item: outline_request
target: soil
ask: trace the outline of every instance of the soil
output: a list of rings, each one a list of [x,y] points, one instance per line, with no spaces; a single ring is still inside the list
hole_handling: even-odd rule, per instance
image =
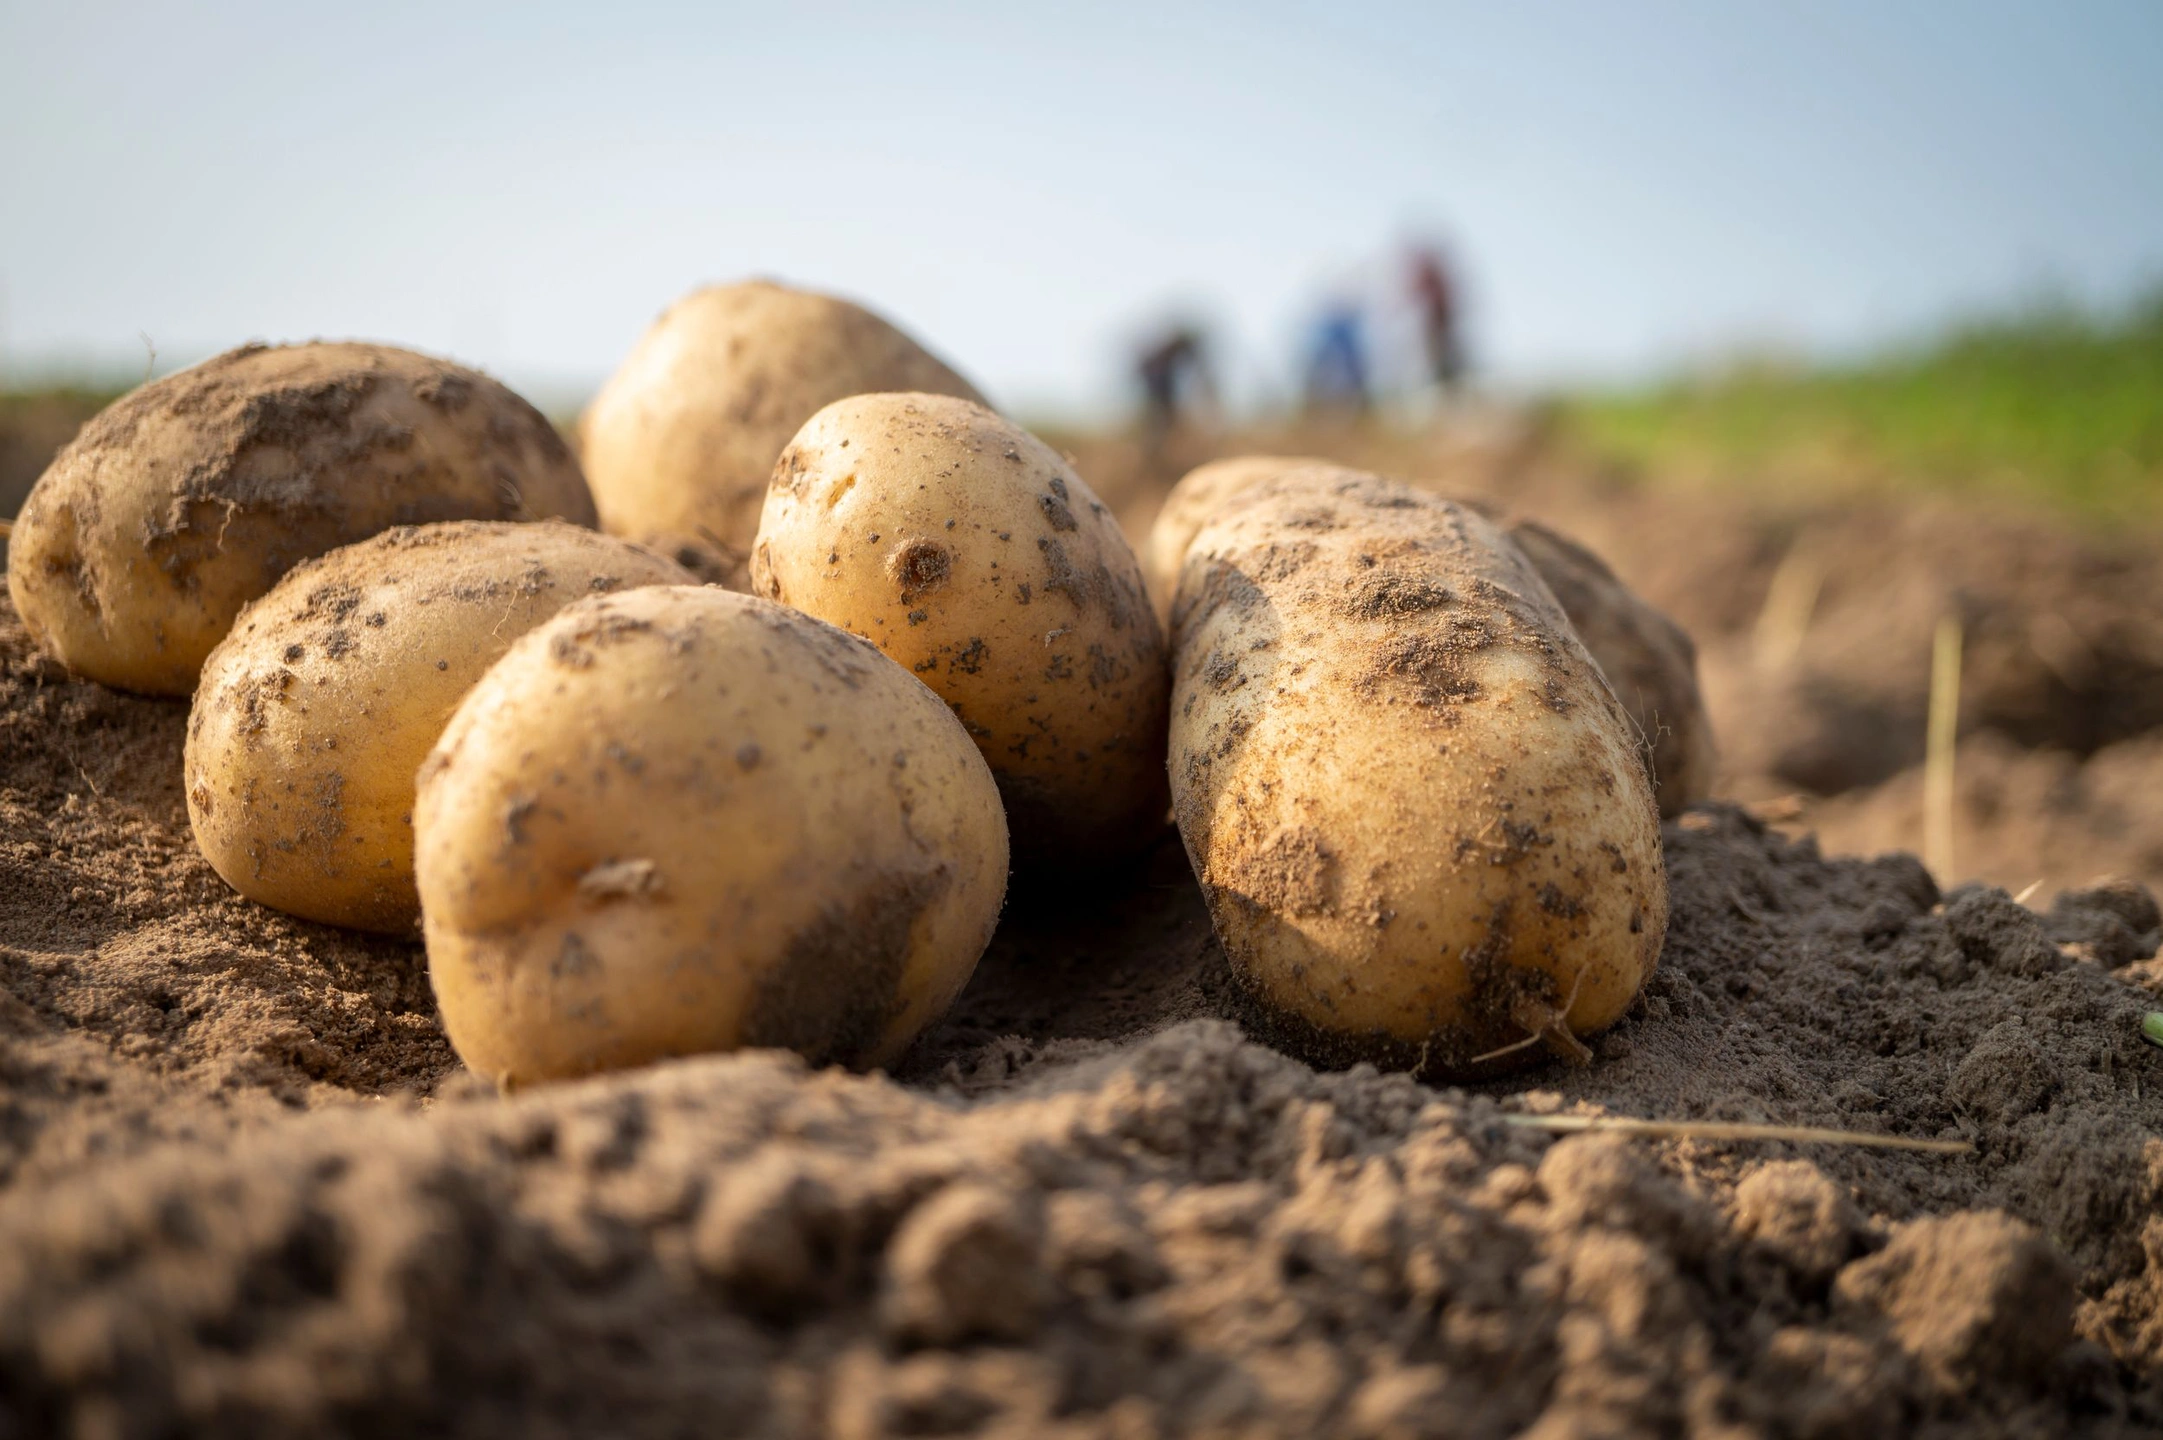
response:
[[[705,1058],[501,1099],[458,1066],[437,1025],[418,945],[294,921],[233,896],[194,849],[179,780],[185,704],[116,695],[33,655],[11,611],[0,618],[0,1435],[238,1433],[1035,1435],[2138,1435],[2163,1429],[2163,1054],[2138,1035],[2163,989],[2156,902],[2163,817],[2139,781],[2163,766],[2141,658],[2147,578],[2099,568],[2110,547],[2012,516],[1809,517],[1565,478],[1508,434],[1489,444],[1378,456],[1328,436],[1343,459],[1508,497],[1594,547],[1699,635],[1737,803],[1692,809],[1665,829],[1674,910],[1665,956],[1638,1009],[1593,1044],[1594,1062],[1453,1090],[1362,1067],[1324,1072],[1240,1035],[1199,892],[1168,830],[1144,863],[1077,893],[1021,896],[957,1010],[889,1076],[814,1069],[774,1051]],[[1913,846],[1917,712],[1946,583],[1975,593],[1959,854],[1991,883],[1941,884],[1910,854],[1840,858],[1836,846]],[[1974,1144],[1972,1154],[1542,1133],[1525,1116],[1597,1114],[1824,1126]],[[1827,559],[1807,624],[1758,624],[1794,535],[1823,533]],[[1155,471],[1110,446],[1081,465],[1131,524],[1148,509]],[[1806,773],[1772,719],[1824,748],[1880,747]],[[1918,598],[1872,605],[1860,588],[1874,566]],[[2062,617],[2098,668],[2077,666],[2043,613]],[[2018,635],[2071,667],[2023,668]]]
[[[29,491],[56,454],[113,396],[96,391],[70,388],[17,393],[0,389],[0,521],[16,517]],[[0,532],[0,568],[4,570],[10,537]]]

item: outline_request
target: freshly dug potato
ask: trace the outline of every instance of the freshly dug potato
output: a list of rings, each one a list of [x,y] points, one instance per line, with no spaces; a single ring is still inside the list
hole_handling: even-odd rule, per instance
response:
[[[185,695],[240,610],[299,562],[397,525],[456,519],[525,520],[558,517],[590,526],[595,510],[577,463],[546,418],[497,381],[456,364],[381,345],[321,342],[287,347],[245,346],[133,391],[93,419],[39,479],[14,526],[8,570],[10,595],[30,632],[69,669],[110,686],[147,693]]]
[[[776,459],[798,429],[823,406],[848,396],[876,391],[921,391],[982,400],[969,383],[887,321],[848,301],[761,281],[702,288],[675,304],[654,323],[589,407],[581,421],[581,450],[604,528],[695,559],[716,578],[742,589],[746,561]]]
[[[658,587],[577,603],[522,638],[464,699],[422,771],[416,812],[417,870],[431,975],[449,1037],[468,1066],[508,1086],[742,1046],[787,1046],[818,1062],[885,1065],[950,1005],[989,941],[1003,897],[1008,855],[1005,822],[988,769],[956,719],[932,692],[865,643],[802,613],[720,588]]]
[[[1058,455],[1019,427],[966,400],[922,393],[856,396],[825,407],[799,431],[775,469],[751,563],[754,590],[868,639],[942,695],[980,746],[1004,797],[1019,864],[1107,862],[1132,851],[1160,830],[1167,806],[1163,761],[1168,682],[1163,638],[1147,600],[1136,559],[1105,506]]]
[[[1695,646],[1684,630],[1629,589],[1596,554],[1534,520],[1509,517],[1484,501],[1459,501],[1500,526],[1539,572],[1649,746],[1661,815],[1670,817],[1710,795],[1719,759],[1711,725],[1697,682]],[[1250,456],[1213,461],[1188,472],[1167,496],[1144,546],[1144,573],[1160,617],[1168,618],[1183,559],[1197,532],[1233,496],[1261,480],[1304,468],[1335,469],[1328,462],[1296,457]]]
[[[420,913],[413,871],[415,775],[463,694],[522,634],[577,599],[639,586],[692,584],[688,571],[642,547],[569,524],[448,523],[394,529],[299,565],[246,611],[206,662],[190,716],[184,765],[189,816],[199,846],[214,868],[240,893],[280,910],[327,923],[395,933],[411,932]]]
[[[1497,528],[1470,509],[1361,472],[1305,466],[1249,485],[1199,530],[1185,560],[1176,603],[1171,765],[1175,815],[1237,983],[1254,1016],[1282,1042],[1327,1061],[1366,1058],[1462,1077],[1532,1059],[1541,1045],[1582,1056],[1580,1037],[1614,1022],[1629,1006],[1660,955],[1668,907],[1657,814],[1636,734],[1539,575]]]

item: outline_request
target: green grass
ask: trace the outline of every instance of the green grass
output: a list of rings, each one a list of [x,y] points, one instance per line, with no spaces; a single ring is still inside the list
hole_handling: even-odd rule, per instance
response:
[[[2163,290],[2120,315],[2101,319],[2064,307],[2046,307],[1959,328],[1934,341],[1854,364],[1813,368],[1741,367],[1631,392],[1575,396],[1560,403],[1559,418],[1568,436],[1648,480],[1681,479],[1811,492],[1925,488],[2044,502],[2107,520],[2163,521]]]
[[[20,389],[0,389],[0,427],[10,431],[66,424],[78,425],[132,387],[127,384],[87,382],[60,383]]]

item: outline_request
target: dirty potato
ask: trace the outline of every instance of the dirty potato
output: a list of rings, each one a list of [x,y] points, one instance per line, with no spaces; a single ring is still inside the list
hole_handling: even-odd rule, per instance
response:
[[[890,323],[851,302],[760,280],[697,290],[664,312],[589,406],[581,422],[581,450],[604,528],[679,555],[709,577],[742,589],[744,567],[776,459],[795,432],[821,407],[850,395],[877,391],[923,391],[981,400],[972,385]]]
[[[77,674],[120,688],[154,694],[188,695],[204,660],[242,610],[298,562],[397,525],[454,519],[523,520],[558,517],[590,526],[595,512],[577,463],[546,418],[495,380],[448,362],[373,343],[315,343],[286,347],[246,346],[136,390],[102,411],[54,460],[28,497],[11,537],[8,582],[15,607],[40,644]]]
[[[1097,864],[1130,852],[1159,830],[1166,810],[1163,750],[1168,682],[1163,637],[1148,604],[1136,559],[1105,506],[1058,455],[1019,427],[966,400],[920,394],[879,394],[846,399],[824,408],[796,435],[775,470],[753,556],[754,591],[864,636],[945,698],[981,748],[1006,802],[1019,865],[1051,861]]]
[[[214,868],[241,894],[286,912],[333,924],[395,933],[411,931],[419,915],[413,872],[412,814],[416,773],[461,696],[518,637],[574,600],[636,586],[692,583],[688,571],[641,547],[569,524],[446,523],[392,530],[299,565],[244,613],[205,664],[190,716],[184,760],[188,810],[197,843]]]
[[[1453,503],[1356,471],[1303,467],[1247,486],[1199,530],[1184,562],[1176,603],[1171,761],[1174,811],[1235,978],[1255,1017],[1286,1043],[1324,1060],[1368,1058],[1449,1075],[1472,1075],[1532,1058],[1542,1046],[1582,1056],[1579,1039],[1621,1016],[1658,960],[1668,912],[1657,815],[1636,734],[1536,571],[1488,520]]]
[[[507,1086],[741,1046],[786,1046],[820,1063],[888,1064],[952,1002],[990,939],[1003,896],[1008,859],[1005,823],[988,769],[954,716],[932,692],[865,643],[798,611],[714,587],[659,587],[576,603],[522,638],[464,699],[422,771],[416,813],[416,865],[432,980],[449,1037],[467,1065]]]
[[[1596,554],[1536,521],[1511,517],[1484,500],[1459,501],[1499,525],[1538,570],[1644,739],[1650,755],[1661,814],[1668,817],[1711,795],[1718,758],[1711,722],[1699,691],[1694,644],[1684,630],[1628,588]],[[1200,527],[1233,496],[1261,480],[1303,468],[1335,468],[1327,462],[1299,457],[1245,456],[1209,462],[1188,473],[1168,494],[1143,547],[1144,574],[1160,617],[1168,619],[1184,556]]]

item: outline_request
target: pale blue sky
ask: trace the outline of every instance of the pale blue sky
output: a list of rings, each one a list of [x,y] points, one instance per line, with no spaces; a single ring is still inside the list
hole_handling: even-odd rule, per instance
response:
[[[1087,406],[1115,393],[1122,339],[1169,301],[1215,316],[1256,384],[1279,374],[1303,308],[1418,226],[1451,236],[1477,291],[1480,356],[1516,384],[1646,372],[1742,345],[1849,348],[2047,288],[2105,304],[2163,276],[2163,3],[1741,3],[1154,4],[1136,7],[485,4],[125,3],[121,0],[0,0],[0,342],[12,371],[140,363],[146,333],[166,366],[251,338],[364,335],[451,354],[556,395],[598,380],[671,297],[703,280],[767,273],[869,299],[1018,407]]]

